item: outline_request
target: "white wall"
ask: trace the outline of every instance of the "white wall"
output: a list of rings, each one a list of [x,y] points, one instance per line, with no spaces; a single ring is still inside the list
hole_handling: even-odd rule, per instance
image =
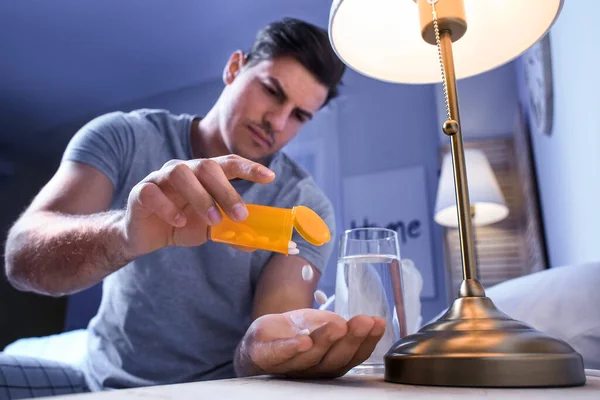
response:
[[[598,41],[594,34],[597,16],[600,12],[600,2],[596,0],[565,1],[562,12],[550,33],[554,89],[554,116],[553,129],[550,135],[532,131],[532,138],[550,263],[553,267],[600,260],[600,213],[598,207],[600,203],[600,125],[597,120],[600,109],[600,80],[598,70],[600,59]],[[522,72],[519,68],[520,91],[522,98],[526,96],[522,80]]]

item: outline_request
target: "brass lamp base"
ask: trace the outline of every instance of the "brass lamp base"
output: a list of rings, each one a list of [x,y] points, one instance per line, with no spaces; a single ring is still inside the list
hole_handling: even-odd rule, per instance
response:
[[[455,300],[449,310],[438,320],[424,327],[420,331],[397,342],[385,356],[385,380],[397,383],[420,385],[474,387],[558,387],[583,385],[586,381],[582,357],[568,344],[556,338],[538,331],[526,324],[512,319],[497,309],[491,300],[485,296],[483,289],[477,280],[462,281],[461,296]]]

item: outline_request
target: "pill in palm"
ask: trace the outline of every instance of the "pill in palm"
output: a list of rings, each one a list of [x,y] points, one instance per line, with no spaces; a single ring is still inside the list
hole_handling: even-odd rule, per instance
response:
[[[302,268],[302,277],[304,281],[310,281],[312,280],[314,275],[312,267],[309,265],[304,265]]]
[[[298,332],[299,337],[301,335],[308,335],[310,334],[310,330],[308,329],[304,329]]]
[[[326,303],[327,301],[327,296],[324,292],[320,290],[316,290],[314,293],[314,298],[316,302],[320,305],[322,305]]]

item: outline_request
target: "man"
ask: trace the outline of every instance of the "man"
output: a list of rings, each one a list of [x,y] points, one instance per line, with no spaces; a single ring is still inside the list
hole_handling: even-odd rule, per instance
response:
[[[301,21],[286,18],[262,29],[248,55],[237,50],[229,59],[222,74],[225,87],[216,103],[204,118],[152,110],[107,114],[88,123],[72,138],[57,172],[11,229],[6,246],[6,273],[16,288],[56,296],[78,292],[104,279],[102,300],[97,316],[90,322],[86,377],[91,390],[163,384],[269,373],[297,377],[338,377],[368,357],[386,328],[383,320],[363,315],[347,321],[330,312],[310,309],[318,279],[303,282],[301,268],[308,263],[321,274],[331,253],[332,243],[315,248],[296,235],[300,255],[288,256],[261,251],[243,251],[209,241],[209,227],[222,219],[217,203],[232,220],[243,221],[247,216],[246,202],[289,208],[302,203],[313,209],[333,228],[333,210],[328,200],[306,173],[280,151],[318,110],[334,97],[345,68],[331,49],[326,31]]]

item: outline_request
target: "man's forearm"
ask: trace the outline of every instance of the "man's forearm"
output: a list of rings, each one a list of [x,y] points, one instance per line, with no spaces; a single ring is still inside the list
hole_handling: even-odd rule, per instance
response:
[[[50,212],[36,212],[22,217],[9,232],[5,248],[6,271],[10,281],[17,289],[55,296],[68,294],[82,290],[99,282],[106,276],[127,264],[133,258],[126,250],[123,223],[125,213],[120,210],[90,215],[68,215]]]

